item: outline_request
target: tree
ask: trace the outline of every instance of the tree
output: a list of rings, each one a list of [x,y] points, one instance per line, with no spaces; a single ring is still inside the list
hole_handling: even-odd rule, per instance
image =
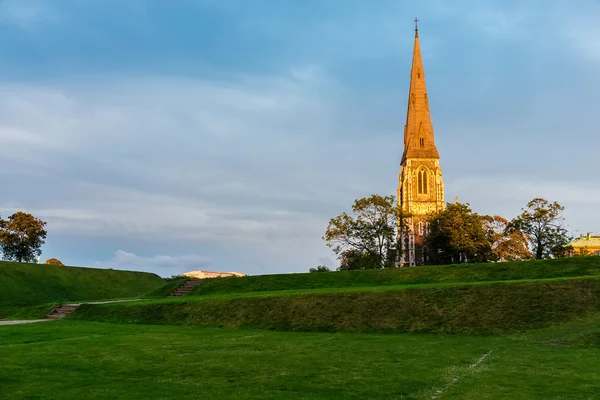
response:
[[[328,267],[323,265],[320,265],[316,268],[310,268],[309,272],[313,273],[320,272],[331,272],[331,271]]]
[[[482,217],[470,209],[469,204],[457,203],[447,203],[447,208],[432,215],[429,222],[429,234],[426,240],[426,245],[428,249],[429,263],[438,264],[446,264],[470,262],[486,262],[493,258],[492,249],[484,228]]]
[[[511,225],[509,221],[499,216],[482,216],[483,226],[491,246],[495,261],[511,261],[529,259],[533,257],[529,248],[529,239],[527,235],[519,229]]]
[[[21,262],[34,262],[37,256],[41,255],[41,247],[44,243],[47,233],[45,229],[46,223],[30,214],[19,211],[8,217],[7,220],[0,219],[0,245],[4,259]]]
[[[49,265],[58,266],[64,266],[64,264],[59,260],[55,258],[50,258],[45,261],[45,264]]]
[[[381,268],[381,260],[379,255],[375,253],[372,253],[355,249],[347,249],[340,254],[340,265],[337,269],[340,271],[349,270],[353,270],[374,269]]]
[[[400,210],[393,196],[382,196],[374,194],[369,197],[355,200],[352,209],[354,217],[344,213],[330,220],[323,239],[327,242],[327,246],[332,248],[342,262],[341,269],[355,269],[357,259],[369,260],[369,263],[361,263],[361,269],[378,268],[394,265],[397,249],[397,233]]]
[[[511,221],[511,226],[515,227],[521,230],[529,236],[534,255],[536,259],[564,257],[569,251],[567,244],[571,239],[567,231],[563,226],[564,219],[562,215],[565,208],[556,202],[551,203],[545,199],[541,198],[533,198],[522,211],[522,214]]]

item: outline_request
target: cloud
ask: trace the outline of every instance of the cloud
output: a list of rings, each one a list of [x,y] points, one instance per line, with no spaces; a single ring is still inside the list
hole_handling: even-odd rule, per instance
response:
[[[345,198],[348,190],[344,179],[331,178],[348,169],[347,162],[352,156],[343,152],[328,158],[325,154],[361,143],[351,139],[351,132],[362,128],[348,125],[343,128],[349,135],[348,139],[340,138],[332,148],[328,138],[336,113],[338,86],[311,67],[300,85],[293,76],[268,79],[247,78],[237,82],[215,82],[178,78],[124,78],[99,83],[81,82],[41,86],[12,84],[1,87],[0,104],[0,135],[4,144],[0,149],[0,156],[11,161],[13,169],[1,171],[5,196],[4,205],[17,205],[46,219],[53,233],[67,235],[78,234],[92,237],[129,236],[149,239],[215,241],[253,244],[274,249],[321,237],[323,226],[336,208],[337,197]],[[365,173],[355,164],[356,174]]]
[[[95,267],[142,271],[159,271],[159,274],[169,274],[173,275],[192,270],[205,269],[211,265],[211,260],[207,257],[195,254],[174,256],[163,255],[159,255],[148,257],[144,257],[128,252],[121,250],[117,250],[110,261],[100,261],[95,263]]]
[[[320,264],[318,265],[323,265],[329,267],[330,269],[335,268],[336,268],[337,264],[337,263],[333,261],[330,257],[320,257],[318,260]]]
[[[568,39],[575,45],[574,48],[577,54],[583,55],[586,59],[600,64],[600,27],[597,22],[600,18],[600,5],[598,5],[599,11],[595,13],[595,18],[586,19],[564,27],[564,36]]]
[[[564,207],[567,227],[571,232],[579,232],[596,231],[600,229],[600,186],[595,182],[583,182],[553,179],[522,175],[507,175],[485,176],[474,174],[446,182],[446,201],[453,201],[451,194],[458,194],[460,202],[470,203],[474,211],[483,214],[491,214],[500,215],[508,219],[516,217],[531,199],[538,197],[544,198],[552,202],[556,201]]]
[[[57,11],[52,5],[52,1],[42,0],[4,0],[0,2],[0,24],[8,24],[17,26],[21,28],[29,30],[42,24],[55,23],[59,21],[59,15]]]
[[[402,132],[412,45],[412,18],[422,18],[422,37],[437,143],[441,154],[448,200],[457,195],[480,212],[514,216],[531,197],[540,195],[566,203],[568,215],[580,230],[599,223],[594,161],[599,143],[594,99],[597,77],[582,72],[591,65],[568,53],[595,60],[595,6],[588,0],[575,11],[558,1],[493,2],[489,3],[429,1],[414,7],[387,0],[372,6],[358,0],[331,2],[272,2],[267,9],[244,3],[209,0],[173,4],[167,9],[150,2],[64,1],[60,10],[46,14],[61,21],[47,36],[21,34],[22,43],[3,35],[0,89],[0,174],[2,215],[22,208],[48,220],[49,247],[73,237],[103,243],[105,255],[88,255],[95,261],[121,248],[154,254],[208,253],[215,263],[236,270],[260,266],[260,272],[307,269],[332,256],[321,240],[328,219],[348,209],[353,199],[374,193],[395,194],[402,147]],[[46,15],[14,8],[32,5],[57,7],[57,2],[10,0],[0,6],[0,24],[3,31],[17,34],[21,26],[47,26]],[[200,16],[211,23],[197,24]],[[560,30],[563,23],[574,30]]]

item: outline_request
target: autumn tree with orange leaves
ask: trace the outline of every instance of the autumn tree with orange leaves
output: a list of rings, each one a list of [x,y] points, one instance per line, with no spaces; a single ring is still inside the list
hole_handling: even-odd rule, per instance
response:
[[[511,225],[509,221],[500,216],[487,216],[482,216],[482,223],[490,243],[495,261],[513,261],[531,259],[533,256],[529,248],[529,237],[521,230]]]

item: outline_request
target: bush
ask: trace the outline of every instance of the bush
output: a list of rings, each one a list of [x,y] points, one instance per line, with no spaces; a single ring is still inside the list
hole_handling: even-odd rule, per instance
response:
[[[64,266],[64,264],[59,260],[55,258],[50,258],[45,261],[45,264],[49,265],[60,266]]]
[[[176,281],[177,280],[184,279],[188,279],[182,275],[172,275],[171,277],[163,278],[166,282]]]
[[[331,272],[331,270],[326,266],[321,265],[316,268],[310,268],[309,272],[313,273],[316,272]]]

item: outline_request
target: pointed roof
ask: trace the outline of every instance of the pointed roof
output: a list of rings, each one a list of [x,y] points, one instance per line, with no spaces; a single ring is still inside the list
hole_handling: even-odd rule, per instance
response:
[[[409,91],[407,116],[404,135],[404,153],[402,159],[402,163],[408,158],[430,158],[439,159],[440,157],[434,142],[434,135],[431,120],[424,72],[421,55],[418,31],[416,26],[415,31],[414,47]]]

